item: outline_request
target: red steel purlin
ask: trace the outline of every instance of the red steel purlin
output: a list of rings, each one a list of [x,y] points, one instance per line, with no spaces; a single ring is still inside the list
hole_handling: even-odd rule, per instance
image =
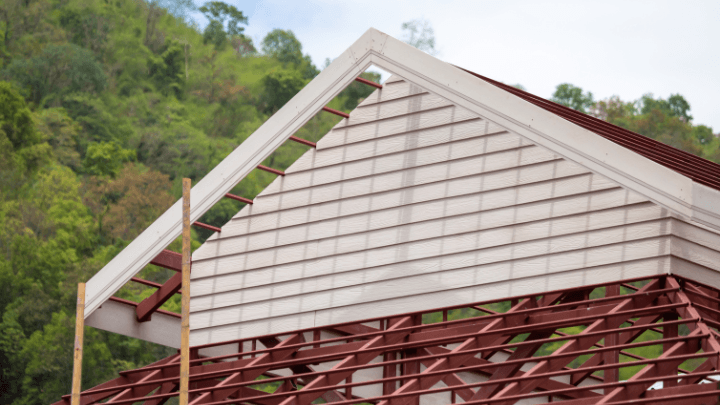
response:
[[[524,400],[570,404],[717,404],[720,390],[711,376],[720,376],[719,363],[720,290],[678,276],[664,275],[649,279],[635,279],[614,283],[581,287],[495,301],[313,328],[280,334],[193,347],[190,374],[190,404],[309,405],[319,399],[338,405],[369,403],[383,405],[419,405],[421,398],[431,398],[430,404],[512,404]],[[143,368],[121,372],[118,378],[83,392],[80,403],[161,404],[178,395],[179,356],[175,355]],[[236,347],[223,356],[201,357],[204,348]],[[657,355],[647,358],[639,356],[633,349],[642,348]],[[69,394],[55,404],[71,403]]]

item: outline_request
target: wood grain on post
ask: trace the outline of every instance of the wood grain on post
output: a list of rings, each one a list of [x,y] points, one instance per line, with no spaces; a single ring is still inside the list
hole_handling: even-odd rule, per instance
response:
[[[182,238],[182,288],[181,331],[181,354],[180,377],[180,386],[179,405],[188,405],[189,371],[189,316],[190,294],[191,243],[190,236],[190,199],[191,181],[187,178],[183,178],[183,185]]]
[[[80,405],[80,400],[82,369],[83,347],[84,325],[85,293],[85,283],[78,283],[78,291],[76,313],[76,326],[74,346],[74,357],[71,398],[71,405]]]

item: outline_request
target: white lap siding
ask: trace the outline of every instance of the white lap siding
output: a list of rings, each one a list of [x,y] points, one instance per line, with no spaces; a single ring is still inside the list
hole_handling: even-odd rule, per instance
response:
[[[524,138],[401,79],[395,78],[374,93],[292,166],[221,229],[193,254],[191,295],[191,346],[309,327],[589,284],[669,272],[672,264],[677,219],[646,198],[528,141]],[[694,238],[708,240],[706,234]]]

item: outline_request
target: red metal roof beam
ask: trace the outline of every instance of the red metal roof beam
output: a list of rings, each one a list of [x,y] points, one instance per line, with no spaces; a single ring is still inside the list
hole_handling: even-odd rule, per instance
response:
[[[131,281],[141,284],[156,288],[161,288],[162,284],[157,283],[147,280],[141,279],[136,277],[132,277],[134,278],[131,278]],[[176,293],[181,294],[181,290]]]
[[[275,169],[262,165],[258,165],[257,168],[280,176],[284,176],[285,174],[284,172],[279,170]]]
[[[322,108],[322,110],[336,115],[340,116],[344,118],[348,118],[350,117],[349,114],[345,113],[341,111],[336,110],[325,106],[325,107]]]
[[[136,307],[140,304],[128,300],[113,296],[109,297],[109,301],[110,300],[124,304]],[[179,318],[181,318],[181,315],[176,313],[164,310],[157,310],[158,313],[163,313],[163,314]]]
[[[145,322],[150,320],[153,313],[159,309],[163,304],[175,294],[180,292],[182,281],[182,273],[179,272],[174,274],[171,278],[156,291],[137,305],[136,310],[136,314],[138,322]]]
[[[192,225],[215,232],[220,233],[222,229],[211,225],[199,222],[196,222],[192,224]]]
[[[290,138],[289,139],[298,143],[316,148],[316,143],[310,141],[294,136],[290,136]]]
[[[178,253],[165,249],[149,263],[154,265],[179,272],[181,271],[182,259],[182,255]]]
[[[243,197],[228,193],[227,194],[226,192],[225,197],[238,201],[248,204],[253,204],[253,200],[249,199]]]
[[[382,89],[383,87],[382,85],[372,81],[365,79],[361,77],[357,77],[355,80],[355,81],[368,85],[375,87],[379,89]]]

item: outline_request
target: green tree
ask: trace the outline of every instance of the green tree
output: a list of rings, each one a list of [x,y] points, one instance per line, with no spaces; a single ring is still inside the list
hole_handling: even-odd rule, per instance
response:
[[[32,170],[38,167],[50,159],[50,148],[40,133],[36,131],[31,113],[24,100],[16,90],[8,82],[0,82],[0,148],[4,150],[0,156],[0,170],[4,165],[6,170],[15,169],[22,171],[26,169]]]
[[[265,107],[265,111],[269,113],[273,113],[279,109],[305,86],[306,82],[301,73],[296,70],[290,70],[282,69],[270,73],[263,78]]]
[[[312,64],[310,57],[302,54],[302,45],[291,30],[275,29],[266,35],[262,42],[262,51],[267,55],[277,59],[286,66],[290,65],[301,71],[304,79],[310,79],[316,76],[319,72],[316,67]]]
[[[247,24],[247,19],[240,10],[233,6],[219,1],[214,1],[206,3],[199,9],[209,21],[203,32],[203,41],[205,44],[210,43],[214,45],[216,49],[221,50],[227,44],[228,38],[239,37],[244,37],[243,33],[244,29],[240,24]],[[227,29],[225,25],[227,19]]]
[[[585,92],[580,88],[568,83],[564,83],[557,86],[551,100],[555,102],[584,113],[587,113],[594,103],[592,92]]]
[[[91,143],[88,147],[83,164],[86,173],[93,175],[107,176],[114,177],[120,170],[125,162],[136,160],[136,150],[122,149],[116,142],[104,142],[102,143]]]
[[[173,94],[180,99],[183,93],[183,85],[185,80],[184,73],[184,51],[182,45],[173,40],[167,40],[165,47],[160,56],[151,55],[148,62],[149,76],[154,79],[159,89],[165,94]]]
[[[192,0],[149,0],[142,3],[147,6],[147,13],[145,27],[145,35],[144,44],[152,50],[156,50],[157,48],[161,47],[164,42],[164,36],[156,30],[159,19],[167,13],[181,19],[185,19],[191,11],[195,10],[195,6]]]
[[[640,111],[641,114],[649,114],[656,110],[660,111],[663,115],[671,117],[676,117],[688,123],[692,121],[692,116],[689,115],[690,106],[683,96],[676,94],[671,95],[667,100],[661,99],[662,98],[655,99],[651,93],[643,95],[640,101],[641,106]]]
[[[52,44],[45,47],[39,55],[25,59],[14,59],[3,72],[3,75],[19,84],[21,88],[28,92],[30,100],[39,105],[43,105],[57,101],[64,95],[75,92],[98,92],[104,89],[106,85],[106,77],[101,66],[90,51],[73,44],[56,45]]]

